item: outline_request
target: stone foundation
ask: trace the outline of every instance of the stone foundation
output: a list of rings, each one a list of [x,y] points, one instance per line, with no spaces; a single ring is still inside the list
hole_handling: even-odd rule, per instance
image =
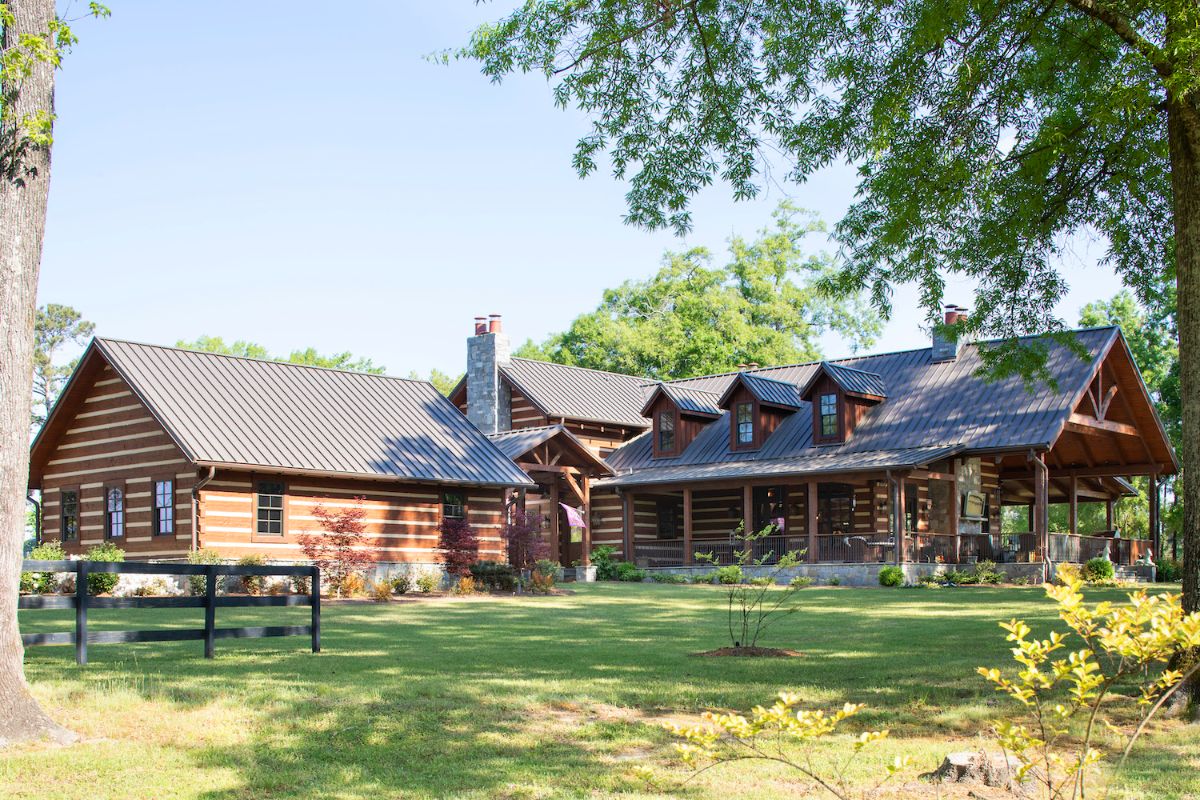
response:
[[[802,564],[781,571],[777,577],[777,583],[786,584],[796,577],[803,576],[811,578],[814,585],[879,586],[878,575],[880,570],[889,564],[873,563],[869,564]],[[974,564],[910,564],[900,564],[908,584],[916,584],[921,576],[942,573],[955,569],[968,572],[974,569]],[[1005,573],[1009,579],[1024,578],[1030,585],[1043,583],[1043,566],[1041,562],[1028,563],[997,564],[997,571]],[[707,564],[688,567],[647,568],[646,573],[661,573],[691,576],[712,572],[713,568]],[[749,578],[774,574],[776,568],[768,566],[757,567],[747,566],[742,569]]]

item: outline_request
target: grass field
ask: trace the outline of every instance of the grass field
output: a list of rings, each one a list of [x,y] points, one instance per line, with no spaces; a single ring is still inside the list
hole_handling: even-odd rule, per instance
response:
[[[38,697],[57,719],[87,737],[83,744],[63,749],[30,748],[0,757],[0,798],[355,798],[762,797],[799,797],[804,784],[771,766],[721,767],[686,785],[660,722],[688,718],[705,709],[746,709],[784,689],[799,691],[813,708],[860,701],[871,707],[859,726],[889,727],[893,735],[862,766],[867,773],[900,752],[913,755],[916,767],[890,791],[890,797],[936,796],[914,777],[952,750],[978,746],[990,720],[1013,710],[974,674],[974,667],[1006,665],[1009,657],[997,620],[1018,616],[1044,630],[1054,611],[1039,589],[986,588],[936,591],[806,589],[801,612],[778,624],[765,644],[803,651],[803,659],[694,658],[691,653],[725,645],[723,601],[717,587],[592,584],[566,596],[326,605],[322,654],[312,655],[304,638],[218,641],[216,660],[204,661],[200,642],[92,646],[88,667],[76,667],[69,647],[32,647],[26,654],[27,673]],[[1145,744],[1111,796],[1125,798],[1200,798],[1200,750],[1193,731],[1164,722]],[[93,628],[196,627],[201,610],[93,611]],[[218,626],[302,623],[308,609],[220,609]],[[68,629],[69,612],[22,612],[25,631]],[[658,777],[651,786],[637,772],[648,765]]]

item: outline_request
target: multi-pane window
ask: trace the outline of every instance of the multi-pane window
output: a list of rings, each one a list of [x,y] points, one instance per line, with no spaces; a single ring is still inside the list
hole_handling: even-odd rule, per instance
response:
[[[62,491],[60,500],[61,522],[61,541],[65,542],[77,540],[79,531],[79,500],[77,491]]]
[[[838,432],[838,406],[836,394],[824,394],[819,397],[820,432],[822,437],[836,437]]]
[[[736,404],[736,438],[737,444],[742,445],[752,444],[754,440],[754,431],[753,404],[749,402]]]
[[[166,535],[174,533],[174,480],[169,480],[154,481],[153,506],[153,515],[152,519],[154,535]]]
[[[284,486],[281,482],[267,481],[259,481],[256,485],[256,530],[259,535],[272,536],[283,536],[283,516]]]
[[[116,487],[107,489],[106,496],[105,534],[109,538],[123,538],[125,531],[125,500],[123,491]]]
[[[675,448],[675,415],[673,411],[667,410],[659,412],[658,426],[658,450],[665,452],[672,452]]]
[[[465,496],[460,492],[452,492],[448,491],[443,494],[443,517],[461,519],[465,517]]]

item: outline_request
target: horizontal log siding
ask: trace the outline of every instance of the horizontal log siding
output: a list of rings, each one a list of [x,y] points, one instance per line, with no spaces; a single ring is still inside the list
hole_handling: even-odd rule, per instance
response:
[[[610,545],[615,547],[623,558],[623,545],[622,499],[613,490],[603,490],[597,489],[591,493],[591,538],[593,547],[600,545]]]
[[[511,387],[511,429],[543,426],[548,424],[548,419],[536,408],[531,400],[517,388]]]
[[[332,509],[352,507],[356,496],[364,497],[366,546],[376,562],[432,563],[442,561],[437,550],[442,507],[440,486],[389,484],[308,477],[222,472],[200,492],[200,544],[232,559],[256,553],[273,560],[305,560],[300,541],[304,533],[318,534],[322,531],[313,509],[321,503]],[[480,537],[480,559],[503,560],[500,532],[502,517],[501,490],[448,487],[465,493],[467,500],[467,518]],[[259,479],[284,483],[284,537],[256,534],[256,499],[252,484]]]
[[[129,560],[185,557],[191,542],[191,493],[196,473],[182,452],[120,377],[107,364],[78,402],[75,411],[49,457],[42,482],[43,498],[43,540],[61,541],[61,494],[64,489],[78,491],[80,502],[79,539],[62,545],[69,555],[79,554],[104,541],[105,493],[108,487],[122,488],[125,493],[126,536],[112,541],[126,551]],[[175,482],[175,534],[154,536],[152,526],[152,481],[170,478]]]

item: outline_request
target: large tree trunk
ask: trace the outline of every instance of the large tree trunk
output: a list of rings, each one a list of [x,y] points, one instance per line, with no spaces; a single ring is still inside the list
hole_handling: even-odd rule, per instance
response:
[[[45,224],[50,170],[49,147],[28,147],[15,171],[0,180],[0,746],[28,739],[74,740],[74,736],[45,715],[30,693],[23,673],[23,650],[17,620],[17,591],[21,562],[29,461],[29,430],[36,294]],[[29,74],[13,85],[3,87],[12,103],[6,124],[19,124],[34,114],[52,112],[54,71],[51,64],[36,59]],[[9,0],[8,7],[16,19],[0,40],[0,55],[18,46],[22,34],[49,36],[55,12],[54,0]]]
[[[1181,456],[1184,511],[1182,567],[1183,571],[1183,608],[1187,612],[1200,610],[1200,450],[1200,133],[1191,122],[1200,111],[1200,103],[1192,102],[1191,116],[1178,100],[1168,105],[1168,134],[1171,158],[1177,280],[1179,350],[1182,417]],[[1181,702],[1189,702],[1194,715],[1200,711],[1200,674],[1182,691]],[[1175,666],[1185,666],[1200,657],[1200,653],[1192,652]]]

